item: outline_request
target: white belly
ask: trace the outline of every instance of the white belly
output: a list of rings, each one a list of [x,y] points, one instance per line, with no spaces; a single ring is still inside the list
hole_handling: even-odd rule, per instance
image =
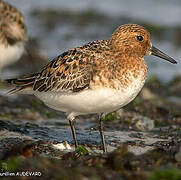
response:
[[[94,90],[90,90],[88,89],[81,92],[75,93],[68,93],[70,94],[55,92],[44,92],[46,93],[38,92],[34,93],[37,97],[41,99],[46,105],[56,110],[62,111],[67,113],[68,114],[72,114],[75,116],[82,114],[101,113],[106,113],[111,112],[120,108],[124,106],[134,99],[139,92],[142,88],[144,84],[144,81],[141,81],[141,77],[140,79],[135,80],[130,86],[125,89],[121,90],[116,90],[108,88],[98,88]]]
[[[2,68],[17,61],[21,56],[23,54],[24,48],[24,43],[18,43],[12,46],[4,46],[2,43],[0,46],[0,67]]]

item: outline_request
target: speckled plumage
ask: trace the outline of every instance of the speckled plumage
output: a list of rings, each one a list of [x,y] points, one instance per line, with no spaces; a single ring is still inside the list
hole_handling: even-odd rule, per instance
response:
[[[0,68],[4,68],[3,67],[16,61],[20,58],[24,50],[24,46],[27,39],[27,32],[23,17],[22,15],[16,8],[4,1],[0,0],[0,52],[1,50],[0,59]]]
[[[144,60],[144,56],[152,54],[158,56],[171,62],[176,63],[174,60],[154,47],[152,45],[150,41],[150,34],[141,26],[134,24],[128,24],[118,27],[109,40],[98,40],[70,50],[63,53],[53,60],[43,68],[41,72],[33,75],[18,79],[12,79],[8,81],[12,83],[16,86],[10,93],[22,93],[33,94],[39,98],[48,106],[52,108],[66,113],[72,127],[71,123],[75,117],[82,114],[99,113],[108,113],[118,109],[124,106],[134,99],[143,87],[147,73],[147,66]],[[101,133],[104,151],[106,151],[103,137]],[[75,137],[75,132],[72,133]]]
[[[135,52],[130,48],[130,44],[126,45],[124,39],[123,40],[124,46],[119,44],[121,42],[116,40],[120,39],[116,33],[121,29],[119,27],[110,39],[111,40],[98,40],[73,49],[65,52],[51,61],[48,65],[44,67],[42,71],[34,76],[35,80],[30,83],[32,84],[27,84],[27,88],[31,85],[33,90],[42,92],[53,91],[60,92],[64,91],[69,92],[76,92],[85,88],[93,88],[96,86],[104,86],[110,88],[116,89],[125,88],[132,81],[132,77],[136,78],[139,75],[140,71],[144,71],[143,81],[146,76],[147,71],[147,67],[143,59],[143,55],[137,55],[137,51],[142,50],[142,46],[138,47]],[[146,32],[143,28],[137,32],[143,34]],[[148,33],[144,36],[149,40],[149,34]],[[117,85],[116,81],[120,81],[120,86]],[[144,49],[145,53],[146,53],[147,49]],[[140,27],[137,24],[136,28]],[[126,46],[126,48],[123,47]]]

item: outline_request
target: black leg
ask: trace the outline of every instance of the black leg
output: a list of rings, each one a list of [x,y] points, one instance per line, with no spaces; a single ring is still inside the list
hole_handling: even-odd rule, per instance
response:
[[[73,137],[75,146],[76,149],[78,145],[76,135],[74,124],[75,124],[75,120],[73,119],[74,120],[69,120],[69,122],[70,124]]]
[[[105,142],[104,136],[103,125],[103,120],[102,116],[103,118],[102,114],[100,115],[99,116],[99,129],[101,137],[102,144],[103,152],[106,153],[107,152],[107,148]]]

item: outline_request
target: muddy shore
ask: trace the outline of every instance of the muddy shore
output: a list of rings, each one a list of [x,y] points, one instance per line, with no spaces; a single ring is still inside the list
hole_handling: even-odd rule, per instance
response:
[[[142,91],[135,100],[124,108],[105,117],[104,121],[106,141],[108,145],[108,154],[102,154],[101,147],[101,142],[98,130],[97,115],[82,116],[77,119],[76,128],[78,141],[81,146],[75,151],[69,125],[64,114],[53,110],[47,107],[40,101],[33,96],[19,95],[12,96],[5,94],[9,88],[5,83],[1,83],[0,111],[0,159],[1,173],[10,172],[41,172],[41,178],[54,179],[72,179],[73,175],[77,179],[133,179],[158,179],[158,177],[169,176],[175,175],[177,180],[181,178],[180,167],[181,169],[181,101],[181,77],[177,76],[167,84],[163,84],[156,76],[150,76]],[[30,57],[25,56],[31,66],[30,72],[39,68],[46,60],[34,52]],[[8,69],[28,66],[23,60]],[[30,60],[32,56],[38,58],[39,65]],[[18,177],[14,179],[25,179],[29,177]],[[19,70],[19,74],[24,73]]]

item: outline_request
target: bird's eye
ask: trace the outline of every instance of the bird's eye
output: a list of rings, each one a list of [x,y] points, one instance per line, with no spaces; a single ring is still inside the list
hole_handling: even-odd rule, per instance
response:
[[[141,40],[142,42],[144,38],[142,37],[144,36],[136,36],[136,39],[141,42]]]

